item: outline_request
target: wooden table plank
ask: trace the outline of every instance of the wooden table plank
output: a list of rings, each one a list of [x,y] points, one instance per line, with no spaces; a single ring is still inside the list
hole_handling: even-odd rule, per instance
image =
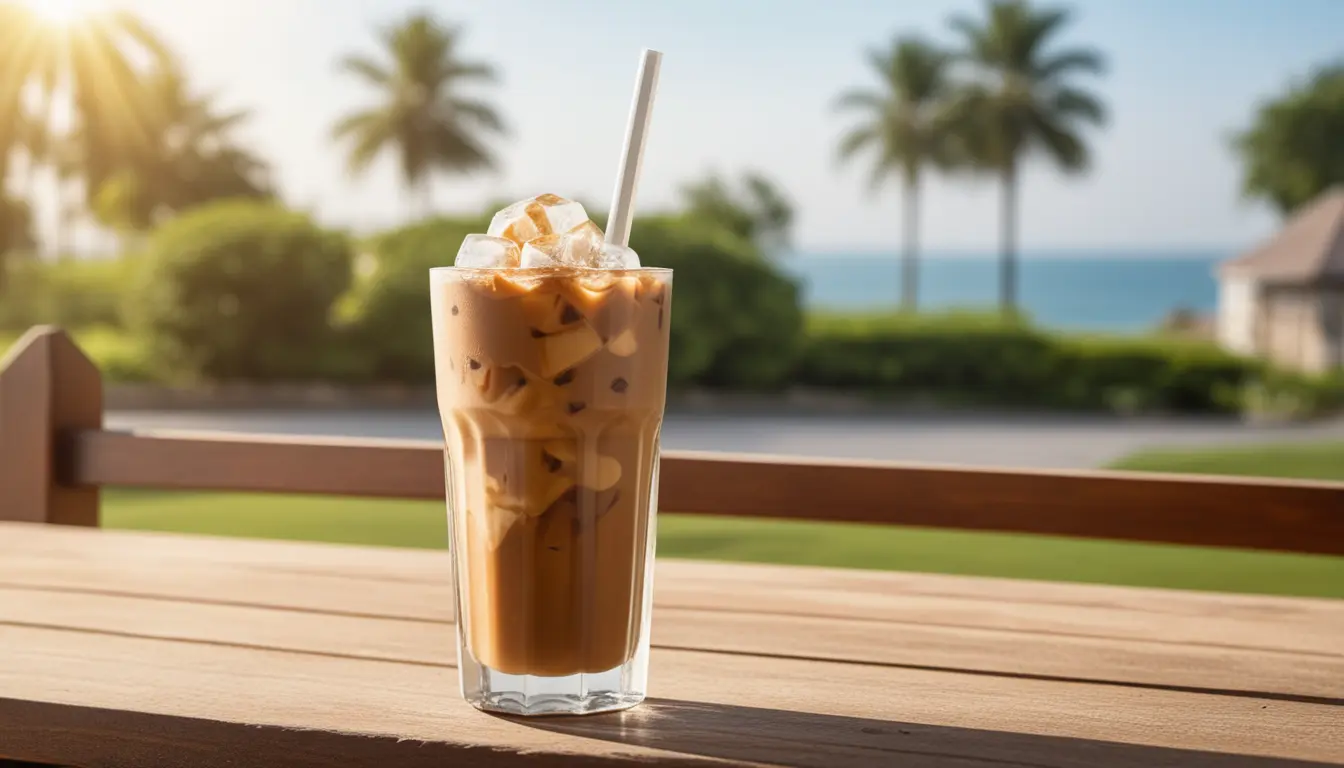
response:
[[[661,564],[656,644],[665,647],[849,660],[916,667],[1224,691],[1335,698],[1344,690],[1338,601],[1298,601],[959,578],[854,573],[831,570],[672,562]],[[210,639],[192,630],[232,632],[232,642],[272,645],[273,626],[324,624],[306,614],[327,613],[338,618],[326,632],[359,637],[359,616],[389,618],[388,627],[417,626],[421,662],[442,651],[422,638],[451,636],[451,592],[443,553],[232,541],[117,533],[88,533],[28,526],[49,547],[34,557],[13,546],[0,559],[0,583],[27,589],[0,591],[0,615],[32,623],[100,628],[95,619],[108,610],[133,610],[120,600],[140,596],[244,606],[252,604],[293,609],[300,614],[242,612],[249,620],[212,618],[200,605],[152,606],[166,636]],[[1054,625],[1036,626],[1043,611],[1056,623],[1068,621],[1070,605],[1082,616],[1095,612],[1127,632],[1084,634],[1077,619],[1061,633]],[[854,603],[865,610],[817,619],[788,604],[771,613],[769,604],[799,593],[838,609]],[[723,610],[725,582],[761,597],[740,611]],[[1181,621],[1206,632],[1188,643],[1149,636]],[[923,616],[943,618],[950,605],[964,615],[965,624],[920,623]],[[337,572],[345,549],[359,574],[359,578]],[[418,564],[398,581],[392,569],[400,558]],[[332,561],[292,567],[304,551]],[[894,604],[904,606],[903,621],[884,619]],[[1026,617],[1026,626],[996,620],[1011,608],[1010,618]],[[1242,631],[1235,644],[1205,626],[1224,632]],[[1233,620],[1210,615],[1218,612],[1250,614]],[[99,602],[85,604],[79,593],[97,595]],[[1180,608],[1200,616],[1171,618]],[[1251,622],[1248,616],[1267,615],[1274,621]],[[1260,634],[1266,648],[1246,645]],[[423,625],[426,621],[444,625],[440,631]],[[1029,593],[1034,601],[1012,603]],[[258,550],[274,559],[256,560]],[[1139,610],[1150,602],[1157,611]]]
[[[1281,614],[1286,605],[1298,612],[1318,611],[1344,622],[1344,601],[1098,585],[1079,586],[1072,583],[830,568],[694,562],[692,574],[680,574],[680,561],[661,560],[661,572],[689,582],[692,575],[702,586],[717,587],[725,580],[780,586],[821,584],[848,592],[950,597],[1065,605],[1105,605],[1179,614],[1213,613],[1263,618],[1265,611]],[[107,537],[106,545],[97,545],[100,559],[128,562],[187,560],[198,564],[213,563],[253,567],[265,570],[439,583],[448,571],[447,551],[244,539],[246,546],[240,546],[237,538],[107,530],[75,531],[60,526],[38,526],[0,522],[0,555],[32,555],[84,559],[94,546],[88,536]]]
[[[772,613],[1107,638],[1344,655],[1344,601],[1073,584],[1022,580],[818,568],[659,560],[656,584],[659,606],[722,610],[738,613]],[[446,551],[256,541],[150,533],[73,531],[65,528],[0,523],[0,583],[97,589],[115,583],[133,593],[230,599],[243,592],[262,604],[448,621],[452,619],[451,575]],[[391,582],[388,588],[349,590],[355,581]],[[410,581],[426,585],[430,591],[413,594],[394,586]],[[223,584],[212,564],[239,566]]]
[[[1344,762],[1339,706],[981,676],[849,664],[670,651],[656,651],[652,668],[659,700],[624,717],[601,717],[586,725],[493,718],[474,712],[457,697],[451,668],[99,634],[8,626],[0,629],[0,744],[19,758],[46,757],[42,738],[5,724],[32,719],[32,702],[155,715],[160,718],[112,717],[110,731],[125,742],[162,742],[181,717],[240,724],[217,735],[234,755],[247,755],[248,724],[427,741],[457,756],[483,748],[513,753],[539,752],[601,758],[652,757],[664,749],[686,760],[698,757],[799,766],[887,765],[911,755],[930,765],[1062,765],[1260,764],[1254,761],[1226,762],[1228,755]],[[109,731],[63,733],[72,742],[109,739]],[[285,755],[269,755],[269,765],[285,764]]]
[[[1218,595],[966,578],[682,562],[660,563],[653,678],[660,701],[624,716],[518,724],[473,713],[456,695],[452,659],[451,596],[444,553],[137,534],[0,524],[0,756],[71,763],[108,763],[52,753],[54,733],[80,735],[62,747],[92,750],[112,738],[128,764],[180,764],[183,753],[168,755],[163,734],[188,745],[193,764],[270,763],[277,753],[294,765],[320,764],[350,753],[348,764],[491,764],[492,751],[471,748],[464,737],[543,766],[564,753],[609,762],[655,757],[687,765],[711,759],[801,765],[1262,765],[1257,756],[1344,763],[1343,602]],[[358,740],[325,731],[352,728],[365,733]],[[422,750],[403,746],[406,739],[430,739]],[[274,730],[241,729],[241,723],[276,726]],[[319,728],[307,736],[280,728]],[[955,622],[920,623],[928,615]]]
[[[885,623],[896,633],[915,627],[941,626],[950,629],[989,629],[1032,635],[1124,640],[1247,650],[1276,650],[1344,657],[1344,629],[1336,617],[1344,612],[1331,606],[1304,609],[1288,600],[1273,616],[1260,619],[1218,614],[1210,596],[1192,595],[1190,613],[1176,614],[1123,605],[1062,605],[1021,602],[1006,594],[996,599],[853,591],[757,581],[750,565],[732,568],[737,579],[724,581],[695,577],[701,567],[717,572],[719,565],[660,562],[656,584],[657,606],[668,608],[681,607],[730,613],[834,618]],[[53,588],[207,600],[247,602],[295,609],[440,621],[452,621],[452,586],[447,570],[436,583],[406,582],[332,574],[291,573],[247,568],[232,570],[224,581],[217,566],[142,560],[109,564],[99,560],[33,558],[13,555],[0,558],[0,585]],[[1037,582],[1021,582],[1016,588],[1027,593]],[[928,577],[939,582],[957,577]],[[805,580],[812,569],[800,569]],[[1084,596],[1088,587],[1074,587]]]
[[[1014,633],[991,630],[911,626],[894,629],[879,622],[659,608],[653,636],[655,647],[808,659],[820,659],[932,669],[1232,693],[1275,699],[1320,700],[1344,704],[1344,657]],[[364,617],[319,612],[298,612],[240,605],[142,598],[94,593],[0,587],[0,624],[77,629],[186,640],[438,665],[451,664],[455,629],[447,621]],[[135,617],[134,627],[127,627],[127,617]]]
[[[773,612],[821,617],[880,619],[896,623],[972,627],[1090,637],[1118,638],[1227,647],[1289,650],[1336,655],[1344,654],[1344,600],[1287,598],[1000,579],[912,574],[870,574],[841,570],[697,563],[678,570],[674,578],[661,578],[659,595],[665,605],[688,605],[734,612]]]

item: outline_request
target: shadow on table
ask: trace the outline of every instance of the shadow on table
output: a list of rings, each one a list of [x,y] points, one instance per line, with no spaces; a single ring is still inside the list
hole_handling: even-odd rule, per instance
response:
[[[1126,744],[1074,738],[1024,734],[661,699],[651,699],[632,711],[580,718],[513,719],[524,725],[553,732],[699,756],[810,768],[843,768],[847,766],[898,766],[904,768],[927,766],[1120,766],[1142,768],[1161,766],[1240,768],[1267,768],[1271,766],[1325,766],[1321,763]]]

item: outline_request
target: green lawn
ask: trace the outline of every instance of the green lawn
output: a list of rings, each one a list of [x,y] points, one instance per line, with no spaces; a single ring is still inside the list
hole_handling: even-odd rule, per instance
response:
[[[1285,478],[1344,481],[1344,441],[1307,444],[1279,444],[1244,447],[1171,450],[1167,449],[1140,452],[1115,463],[1112,468],[1129,470],[1207,474],[1265,476]]]
[[[1260,593],[1344,597],[1344,558],[1078,540],[1059,538],[820,523],[763,521],[664,514],[659,521],[659,554],[663,556],[903,570]],[[441,503],[233,494],[168,493],[110,490],[104,495],[104,524],[113,528],[164,530],[223,535],[440,548],[447,542]]]

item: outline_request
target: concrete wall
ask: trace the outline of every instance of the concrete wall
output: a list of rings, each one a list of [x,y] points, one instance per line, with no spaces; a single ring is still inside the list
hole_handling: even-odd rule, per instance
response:
[[[1331,368],[1344,368],[1344,287],[1339,287],[1324,293],[1321,301],[1322,323],[1326,353],[1326,367]]]
[[[1257,352],[1255,333],[1255,317],[1258,301],[1258,284],[1251,279],[1224,276],[1220,279],[1216,331],[1218,342],[1226,349],[1240,354],[1251,355]]]
[[[1262,292],[1259,311],[1256,316],[1255,331],[1256,347],[1261,355],[1284,367],[1310,373],[1318,373],[1328,370],[1338,364],[1339,340],[1327,332],[1327,317],[1336,310],[1336,300],[1333,295],[1314,288],[1298,287],[1269,289]]]

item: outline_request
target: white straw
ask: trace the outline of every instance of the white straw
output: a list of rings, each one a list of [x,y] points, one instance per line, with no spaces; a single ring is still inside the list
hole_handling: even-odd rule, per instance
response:
[[[617,184],[609,214],[605,238],[607,242],[623,246],[628,245],[633,213],[636,188],[641,167],[643,152],[649,130],[653,99],[655,95],[662,53],[645,48],[642,53],[635,92],[628,122],[624,148],[618,172]]]

